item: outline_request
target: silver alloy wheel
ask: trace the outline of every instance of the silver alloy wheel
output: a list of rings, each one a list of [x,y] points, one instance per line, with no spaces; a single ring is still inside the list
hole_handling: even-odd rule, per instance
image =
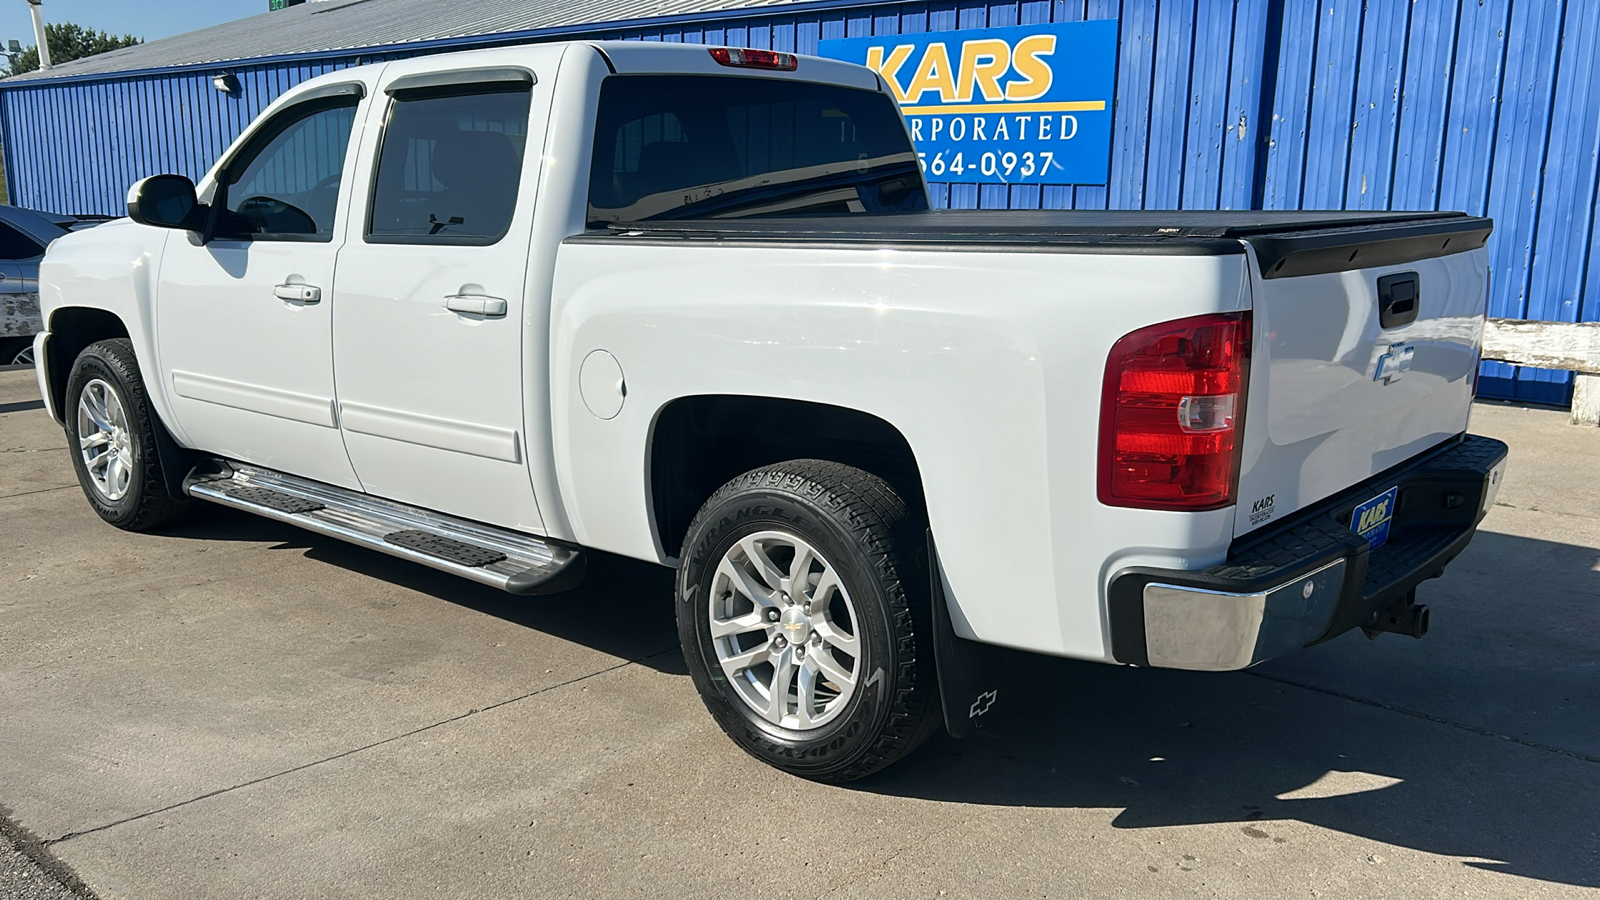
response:
[[[81,391],[77,411],[77,423],[80,452],[91,480],[96,490],[105,500],[114,502],[127,495],[133,475],[132,440],[124,407],[115,389],[106,381],[97,378],[88,382]]]
[[[784,728],[806,730],[823,726],[844,711],[856,689],[860,671],[859,620],[849,594],[832,565],[802,538],[785,532],[765,531],[745,536],[727,551],[713,574],[708,608],[710,632],[719,664],[741,699],[767,721]]]
[[[35,360],[33,347],[30,342],[23,350],[16,354],[9,364],[14,365],[33,365]]]

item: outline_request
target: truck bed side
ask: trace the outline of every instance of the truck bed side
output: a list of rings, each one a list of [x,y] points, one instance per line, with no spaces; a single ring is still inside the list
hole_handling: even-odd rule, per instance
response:
[[[1234,533],[1232,509],[1190,515],[1099,507],[1095,481],[1099,393],[1107,352],[1120,335],[1156,321],[1246,308],[1249,300],[1247,258],[1237,241],[1144,241],[1119,253],[1104,245],[1026,249],[986,242],[980,252],[878,242],[692,240],[619,232],[568,238],[558,256],[552,325],[552,404],[556,464],[575,539],[586,545],[645,559],[668,560],[679,548],[663,545],[651,515],[649,476],[653,429],[666,407],[683,397],[712,394],[766,397],[860,410],[885,422],[905,438],[916,458],[960,634],[1006,645],[1091,659],[1109,658],[1100,599],[1104,577],[1122,565],[1221,560]],[[613,419],[600,419],[585,406],[580,375],[586,357],[602,349],[618,360],[627,399]]]

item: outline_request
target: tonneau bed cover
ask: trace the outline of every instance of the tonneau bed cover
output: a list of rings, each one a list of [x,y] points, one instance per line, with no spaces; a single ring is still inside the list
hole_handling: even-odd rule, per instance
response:
[[[885,215],[654,220],[619,224],[568,239],[583,242],[619,236],[650,240],[707,240],[731,243],[915,244],[957,249],[964,245],[1013,245],[1019,248],[1058,249],[1079,252],[1191,254],[1221,255],[1244,252],[1241,241],[1248,241],[1255,251],[1264,278],[1289,277],[1395,264],[1482,248],[1492,229],[1492,220],[1454,212],[1292,211],[1238,211],[958,210]]]

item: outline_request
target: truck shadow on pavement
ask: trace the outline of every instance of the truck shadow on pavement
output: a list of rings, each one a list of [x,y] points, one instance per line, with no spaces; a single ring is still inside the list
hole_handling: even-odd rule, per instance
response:
[[[946,802],[1020,807],[1113,809],[1117,829],[1234,823],[1241,842],[1291,846],[1307,839],[1304,823],[1414,850],[1463,858],[1464,865],[1558,883],[1600,888],[1600,653],[1600,575],[1596,550],[1483,531],[1445,579],[1425,585],[1421,599],[1435,606],[1435,632],[1420,643],[1390,635],[1370,644],[1358,632],[1248,672],[1215,674],[1122,668],[1018,653],[1009,655],[996,716],[976,737],[958,742],[941,733],[911,757],[849,790]],[[667,569],[606,554],[591,554],[587,580],[574,592],[520,599],[410,563],[243,514],[207,508],[190,524],[165,532],[174,537],[262,542],[370,576],[671,674],[683,674],[671,607],[673,574]]]
[[[1557,883],[1600,887],[1600,610],[1597,550],[1482,531],[1443,581],[1431,582],[1418,594],[1435,607],[1434,634],[1419,642],[1390,635],[1369,643],[1359,632],[1247,672],[1217,674],[1119,668],[1019,654],[1010,658],[996,711],[1007,715],[963,742],[940,735],[916,754],[859,787],[886,794],[989,806],[1118,808],[1111,825],[1122,829],[1236,822],[1240,843],[1292,844],[1306,839],[1305,823],[1407,848],[1465,858],[1464,865]]]
[[[519,597],[414,563],[252,515],[206,504],[184,523],[163,531],[162,535],[189,539],[270,543],[273,550],[301,551],[308,559],[343,568],[671,674],[684,674],[671,602],[674,573],[663,567],[603,553],[588,552],[588,568],[583,582],[574,590],[550,595]]]

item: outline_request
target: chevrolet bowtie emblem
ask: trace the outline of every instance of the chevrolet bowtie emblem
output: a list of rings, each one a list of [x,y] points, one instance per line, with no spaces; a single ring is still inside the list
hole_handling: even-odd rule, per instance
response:
[[[1373,378],[1374,381],[1380,381],[1387,385],[1399,380],[1411,366],[1416,348],[1411,344],[1395,343],[1378,359]]]

